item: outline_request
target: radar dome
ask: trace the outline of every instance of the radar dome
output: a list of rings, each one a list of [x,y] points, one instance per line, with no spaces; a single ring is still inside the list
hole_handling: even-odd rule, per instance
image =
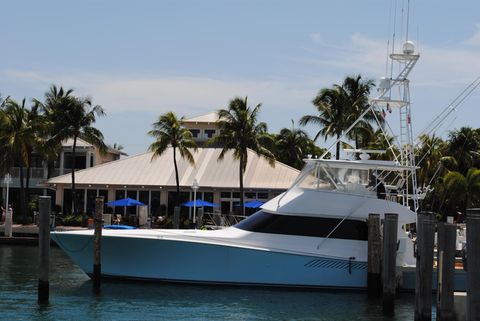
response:
[[[379,83],[378,88],[381,89],[386,89],[390,88],[390,79],[386,77],[381,77],[379,81]]]
[[[415,51],[415,44],[411,41],[406,41],[403,45],[403,53],[406,54],[413,54]]]

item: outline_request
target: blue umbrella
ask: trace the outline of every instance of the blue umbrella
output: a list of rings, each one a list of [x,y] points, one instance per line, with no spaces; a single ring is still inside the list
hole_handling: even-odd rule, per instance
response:
[[[134,199],[128,198],[124,198],[126,199],[122,199],[114,201],[112,201],[105,204],[108,206],[130,206],[145,205],[145,204]]]
[[[205,207],[203,206],[212,207],[220,206],[217,204],[202,200],[196,200],[196,202],[192,201],[186,202],[182,204],[182,206],[191,207]]]
[[[253,200],[255,201],[248,201],[244,203],[245,208],[257,208],[264,204],[264,202],[257,200]]]

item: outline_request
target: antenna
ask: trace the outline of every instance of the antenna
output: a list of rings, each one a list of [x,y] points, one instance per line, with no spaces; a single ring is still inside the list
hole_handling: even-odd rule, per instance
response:
[[[409,39],[409,14],[410,0],[407,0],[407,10],[406,31],[406,41],[410,40]]]

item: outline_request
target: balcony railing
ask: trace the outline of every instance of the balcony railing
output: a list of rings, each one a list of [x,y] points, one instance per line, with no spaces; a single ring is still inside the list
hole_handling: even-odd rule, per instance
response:
[[[30,168],[30,178],[35,179],[42,179],[46,177],[46,170],[43,169],[45,168]],[[21,177],[20,176],[20,168],[18,167],[11,167],[9,171],[13,179]],[[60,169],[58,168],[54,168],[50,173],[50,177],[55,177],[60,175]],[[67,174],[72,172],[70,168],[66,168],[63,170],[63,174]],[[24,176],[26,179],[27,173],[27,169],[25,168],[23,170]]]
[[[43,168],[30,168],[30,178],[35,179],[45,178],[44,177],[45,172]],[[12,167],[9,171],[13,179],[14,178],[19,178],[20,176],[20,168],[18,167]],[[26,179],[27,173],[27,169],[25,168],[23,168],[23,174]]]

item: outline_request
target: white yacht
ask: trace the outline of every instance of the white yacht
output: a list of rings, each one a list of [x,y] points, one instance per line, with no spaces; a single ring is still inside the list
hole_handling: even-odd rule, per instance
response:
[[[369,112],[378,112],[384,106],[400,109],[401,133],[400,155],[391,161],[370,160],[368,156],[374,151],[352,150],[353,160],[333,160],[321,158],[307,158],[305,167],[295,182],[287,191],[264,204],[259,211],[234,226],[215,231],[193,230],[165,230],[146,229],[124,230],[103,230],[102,247],[102,275],[110,277],[196,283],[256,285],[304,287],[365,288],[367,281],[367,219],[369,213],[395,213],[399,214],[397,266],[414,265],[413,243],[405,231],[405,226],[416,221],[416,212],[418,204],[412,143],[407,77],[418,58],[412,43],[407,41],[401,54],[391,54],[390,58],[401,65],[397,78],[384,78],[380,83],[380,96],[372,100],[369,109],[361,116],[359,121]],[[88,274],[93,273],[93,230],[53,232],[53,240]],[[400,87],[400,99],[392,97],[394,85]]]
[[[113,230],[103,229],[102,234],[102,274],[109,277],[151,279],[165,281],[207,283],[304,287],[326,287],[359,288],[366,287],[367,271],[367,229],[366,220],[369,213],[399,213],[399,226],[415,222],[415,213],[408,208],[390,199],[398,196],[391,194],[385,199],[373,190],[374,186],[368,186],[369,173],[374,167],[376,171],[397,173],[405,170],[405,166],[383,161],[338,161],[315,159],[308,159],[306,166],[295,183],[288,191],[263,205],[262,209],[234,226],[219,230],[159,230],[151,229]],[[91,274],[93,265],[93,230],[53,232],[53,239],[87,274]],[[413,247],[411,241],[400,228],[398,264],[413,264]]]

